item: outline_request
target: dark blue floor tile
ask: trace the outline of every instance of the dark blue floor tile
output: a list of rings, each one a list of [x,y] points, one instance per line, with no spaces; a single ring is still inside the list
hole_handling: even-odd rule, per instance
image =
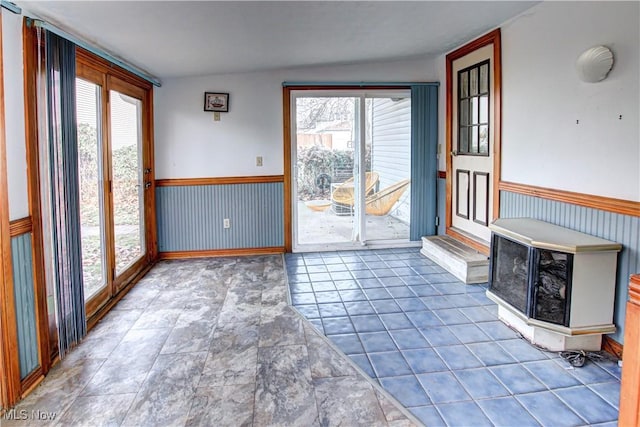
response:
[[[412,328],[413,325],[406,315],[402,313],[394,313],[392,314],[383,314],[379,315],[379,317],[385,325],[387,330],[402,329]]]
[[[470,295],[470,296],[484,306],[491,305],[495,305],[496,303],[488,298],[484,293],[474,293]]]
[[[513,365],[495,366],[490,368],[492,372],[513,394],[530,393],[545,390],[548,388],[540,382],[528,371],[519,364]]]
[[[364,353],[364,349],[357,334],[345,334],[343,335],[334,335],[330,337],[331,341],[341,350],[348,355],[356,354],[360,354]]]
[[[388,277],[392,277],[396,276],[396,275],[392,269],[386,268],[382,268],[380,269],[374,269],[372,270],[376,277],[381,278]]]
[[[325,304],[319,304],[318,306],[321,317],[333,317],[346,316],[347,313],[342,303],[329,303]]]
[[[387,290],[393,298],[401,298],[412,297],[416,296],[414,294],[408,286],[404,285],[403,286],[399,286],[387,288]]]
[[[359,271],[368,271],[368,267],[365,262],[359,261],[350,261],[346,263],[345,264],[346,268],[353,273],[351,274],[354,275],[354,272]]]
[[[582,383],[552,360],[540,360],[542,361],[527,362],[523,366],[535,376],[539,380],[550,389],[569,387],[579,385]]]
[[[379,280],[383,286],[389,290],[390,290],[390,288],[402,286],[406,286],[404,282],[401,278],[397,277],[380,277]]]
[[[319,255],[317,256],[309,256],[311,257],[306,256],[304,257],[306,266],[319,265],[324,265],[324,260]]]
[[[479,359],[487,366],[501,365],[506,364],[513,364],[517,362],[508,353],[494,341],[489,342],[467,344],[467,346],[476,356]]]
[[[490,341],[490,338],[485,334],[476,326],[472,324],[467,324],[463,325],[452,325],[448,327],[456,336],[462,343],[470,343],[483,342]]]
[[[328,273],[310,273],[308,274],[310,282],[330,281],[332,280],[331,275]]]
[[[434,404],[471,400],[469,395],[451,372],[448,371],[444,372],[435,372],[416,375],[418,379],[427,393],[429,397]]]
[[[463,314],[473,322],[480,322],[491,321],[496,320],[496,316],[488,311],[483,307],[479,306],[473,307],[464,307],[459,309]]]
[[[457,309],[442,309],[438,310],[432,310],[441,320],[443,324],[447,325],[466,324],[470,323],[470,320]]]
[[[361,288],[356,280],[341,280],[339,281],[335,281],[334,284],[336,288],[340,291],[341,290],[356,290]]]
[[[403,267],[407,267],[407,264],[403,261],[399,259],[393,259],[391,260],[385,260],[385,264],[386,263],[388,267],[393,268]]]
[[[584,425],[585,421],[579,417],[556,396],[551,391],[543,391],[543,392],[524,394],[515,396],[522,406],[530,413],[544,426],[554,427],[555,426],[571,426]]]
[[[351,333],[355,332],[353,325],[352,325],[349,317],[330,317],[328,318],[323,318],[322,320],[325,332],[326,335],[339,334]]]
[[[596,360],[595,363],[600,367],[619,380],[621,379],[621,368],[618,364],[618,360],[612,360],[605,359],[601,360]]]
[[[341,271],[339,272],[332,272],[330,273],[331,279],[335,281],[340,280],[351,280],[354,278],[349,271]]]
[[[410,312],[406,313],[409,318],[416,327],[422,329],[442,325],[441,321],[433,312],[426,310],[422,311],[418,311]]]
[[[451,302],[449,300],[447,296],[439,295],[434,296],[430,296],[420,298],[426,304],[428,308],[432,310],[441,309],[446,309],[455,308],[455,305]]]
[[[483,366],[482,362],[475,357],[465,346],[461,345],[452,345],[454,346],[434,347],[434,348],[442,360],[448,365],[451,370],[475,368]]]
[[[595,384],[588,386],[603,399],[616,408],[619,408],[620,394],[620,382],[616,381],[617,382]]]
[[[453,345],[460,344],[460,342],[454,334],[445,325],[440,327],[432,327],[421,329],[419,330],[425,337],[433,347]]]
[[[583,385],[578,387],[554,390],[554,393],[568,406],[583,418],[591,424],[596,423],[607,422],[617,420],[618,416],[618,410],[612,406],[591,390]]]
[[[519,427],[534,427],[540,425],[522,406],[514,397],[501,397],[492,399],[480,400],[477,403],[492,422],[498,426],[508,426],[516,424]]]
[[[409,376],[382,378],[380,380],[381,385],[400,402],[400,403],[409,408],[419,406],[423,406],[431,404],[430,400],[415,376],[409,374]]]
[[[347,264],[340,263],[342,264],[330,264],[326,266],[328,271],[331,272],[338,272],[347,271],[349,270],[346,265]]]
[[[330,281],[323,281],[319,282],[313,282],[312,285],[314,291],[316,292],[331,291],[335,291],[336,289],[334,282]]]
[[[290,290],[292,294],[297,293],[309,293],[313,291],[313,289],[311,283],[291,283],[290,286]]]
[[[348,356],[371,378],[375,378],[375,374],[367,356],[363,354],[353,354]]]
[[[369,300],[374,300],[387,299],[391,298],[391,295],[383,288],[368,288],[363,290],[365,294]]]
[[[294,307],[302,314],[302,315],[308,319],[312,319],[319,318],[320,316],[319,311],[317,305],[313,304],[308,304],[310,305],[298,305]]]
[[[352,302],[345,302],[344,305],[349,315],[353,316],[354,315],[375,314],[375,311],[372,305],[367,301],[356,301]]]
[[[429,347],[429,343],[426,340],[418,330],[414,328],[415,329],[395,330],[389,332],[399,349],[403,350],[407,349],[411,349],[424,348]]]
[[[449,301],[454,307],[459,308],[477,306],[482,305],[478,301],[468,294],[457,294],[453,295],[448,295],[447,297]]]
[[[443,295],[447,295],[466,294],[469,287],[474,285],[466,285],[460,282],[455,283],[436,283],[431,285],[433,288]]]
[[[447,371],[448,369],[442,360],[432,348],[423,348],[421,349],[403,350],[402,353],[404,355],[405,359],[415,374],[434,372]]]
[[[370,279],[375,279],[375,275],[372,271],[367,269],[368,270],[359,270],[351,271],[353,277],[357,279],[358,281]]]
[[[418,297],[413,297],[411,298],[397,298],[396,301],[401,308],[406,312],[419,311],[426,310],[427,308]]]
[[[405,266],[401,267],[392,267],[391,269],[395,274],[397,276],[407,276],[411,274],[413,274],[414,270],[409,267]]]
[[[351,289],[347,290],[340,290],[339,292],[343,302],[361,301],[365,301],[367,299],[366,296],[362,290],[358,289]]]
[[[514,339],[512,340],[508,340],[500,341],[499,344],[519,362],[523,362],[544,360],[548,360],[547,356],[541,351],[532,346],[530,343],[523,339]]]
[[[388,268],[388,266],[383,260],[377,259],[377,260],[366,262],[367,266],[372,270],[379,269],[384,269]]]
[[[416,296],[422,297],[440,295],[440,292],[433,287],[433,285],[425,284],[423,285],[415,285],[411,286],[411,289]]]
[[[326,266],[324,265],[312,265],[307,267],[307,272],[310,273],[327,273],[328,271]]]
[[[399,351],[391,351],[393,352],[374,353],[370,353],[369,356],[371,363],[378,378],[391,377],[396,377],[413,373]]]
[[[360,285],[363,289],[374,288],[381,288],[382,286],[381,282],[376,278],[367,278],[363,279],[358,279],[358,281]]]
[[[305,274],[293,274],[288,276],[288,279],[289,283],[308,283],[310,282],[308,274],[304,273]]]
[[[402,311],[396,302],[392,299],[381,299],[379,300],[372,300],[371,303],[375,309],[377,313],[381,314],[394,313],[398,313]]]
[[[454,373],[460,382],[474,399],[492,398],[511,395],[510,393],[487,368],[479,368],[475,369],[461,370],[454,371]]]
[[[362,315],[358,316],[352,316],[351,318],[355,328],[357,332],[372,332],[383,331],[386,329],[380,320],[377,315]]]
[[[412,276],[402,276],[401,278],[407,285],[412,286],[416,286],[425,285],[428,283],[427,282],[423,277],[416,275]]]
[[[292,294],[291,297],[293,305],[311,304],[315,304],[316,303],[315,296],[313,293],[295,293],[297,294]]]
[[[308,320],[318,331],[324,335],[325,334],[324,329],[322,322],[323,321],[319,318],[315,318],[317,319],[310,319]]]
[[[420,407],[415,407],[410,409],[414,416],[420,420],[425,426],[434,427],[447,427],[446,424],[434,406],[424,406]]]
[[[362,333],[358,334],[361,342],[364,348],[367,353],[393,351],[397,350],[396,346],[391,338],[387,332],[383,331],[379,332],[374,332]]]
[[[344,262],[340,256],[338,255],[340,254],[335,254],[327,255],[327,253],[326,253],[322,255],[322,258],[325,264],[341,264]]]
[[[416,263],[416,265],[411,265],[414,271],[423,276],[428,275],[436,274],[440,274],[444,270],[437,266],[420,264]]]
[[[485,426],[489,426],[493,427],[493,425],[474,401],[463,401],[463,402],[459,402],[436,405],[438,410],[447,424],[450,426],[471,426],[476,427]]]
[[[587,385],[591,383],[610,382],[618,379],[597,365],[597,364],[588,362],[580,368],[572,369],[569,363],[562,359],[552,359],[563,368],[568,370],[569,373],[579,379],[582,383]]]
[[[494,340],[501,340],[514,339],[519,337],[519,334],[517,333],[502,322],[498,320],[494,321],[477,323],[477,326],[487,335]]]
[[[339,291],[330,291],[326,292],[315,292],[315,296],[316,300],[319,304],[322,303],[330,303],[341,302],[341,298],[339,293],[337,292]]]
[[[432,284],[445,283],[461,283],[458,279],[449,273],[445,273],[425,274],[421,274],[428,282]]]

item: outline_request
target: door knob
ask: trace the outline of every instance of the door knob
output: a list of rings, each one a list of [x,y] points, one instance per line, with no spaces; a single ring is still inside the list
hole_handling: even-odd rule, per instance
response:
[[[451,156],[456,156],[458,155],[458,151],[456,150],[452,150],[451,152]]]
[[[151,187],[152,185],[152,183],[150,182],[146,182],[145,185],[145,189],[147,189]]]

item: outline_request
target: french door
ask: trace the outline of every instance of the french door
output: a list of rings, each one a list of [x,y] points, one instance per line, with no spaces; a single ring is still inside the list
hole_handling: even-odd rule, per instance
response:
[[[344,90],[327,90],[323,91],[293,90],[291,94],[291,107],[292,233],[293,251],[326,250],[360,248],[366,245],[379,244],[390,246],[409,240],[411,133],[411,99],[409,90],[362,91]]]
[[[79,172],[81,239],[85,303],[88,318],[121,289],[152,260],[151,233],[151,150],[148,133],[147,90],[79,62],[77,69],[76,92]]]

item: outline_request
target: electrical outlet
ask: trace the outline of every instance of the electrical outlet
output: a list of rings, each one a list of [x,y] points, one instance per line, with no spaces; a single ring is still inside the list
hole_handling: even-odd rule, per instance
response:
[[[223,221],[223,226],[225,229],[229,229],[230,227],[230,219],[228,218],[224,218]]]
[[[263,157],[261,156],[257,156],[256,159],[256,166],[261,167],[263,166]]]

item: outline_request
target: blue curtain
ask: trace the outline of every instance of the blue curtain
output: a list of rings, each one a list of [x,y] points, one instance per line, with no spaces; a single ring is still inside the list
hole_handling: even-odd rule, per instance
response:
[[[436,235],[437,199],[436,195],[437,183],[438,104],[437,100],[438,92],[438,85],[414,85],[411,89],[412,114],[411,121],[411,200],[410,227],[410,240],[420,240],[422,236]]]
[[[58,324],[60,358],[86,335],[86,318],[84,300],[79,209],[78,156],[75,81],[76,75],[75,44],[52,33],[46,32],[46,74],[48,129],[48,140],[51,188],[51,201],[54,284],[56,291],[56,312]]]

